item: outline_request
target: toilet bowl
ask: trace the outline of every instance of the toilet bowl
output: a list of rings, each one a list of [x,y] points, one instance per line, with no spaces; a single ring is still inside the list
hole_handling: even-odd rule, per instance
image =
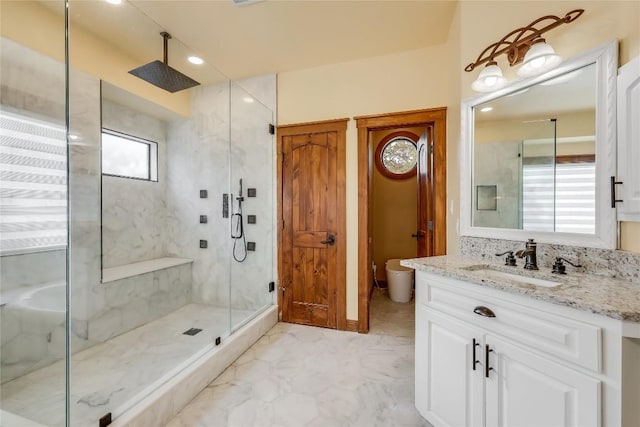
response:
[[[400,265],[400,259],[391,259],[386,262],[386,270],[388,285],[389,296],[392,301],[404,303],[411,301],[413,286],[414,270]]]

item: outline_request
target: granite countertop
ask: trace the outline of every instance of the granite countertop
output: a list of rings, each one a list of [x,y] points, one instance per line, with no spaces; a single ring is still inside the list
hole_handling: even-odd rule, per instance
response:
[[[402,260],[401,265],[451,278],[460,280],[516,294],[525,295],[539,300],[567,306],[616,319],[640,323],[640,284],[594,275],[572,272],[562,275],[553,274],[547,268],[536,271],[524,270],[522,266],[511,267],[495,263],[488,263],[486,259],[458,256],[436,256],[438,257],[421,258]],[[492,276],[489,270],[497,271],[562,283],[552,288],[521,283],[505,278]]]

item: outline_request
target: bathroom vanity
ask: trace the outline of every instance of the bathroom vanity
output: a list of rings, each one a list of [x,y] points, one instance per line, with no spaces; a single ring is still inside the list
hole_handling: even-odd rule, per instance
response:
[[[433,426],[640,426],[640,284],[580,273],[562,275],[551,274],[550,270],[527,271],[519,267],[504,266],[469,257],[443,256],[402,261],[402,265],[416,269],[416,408]]]

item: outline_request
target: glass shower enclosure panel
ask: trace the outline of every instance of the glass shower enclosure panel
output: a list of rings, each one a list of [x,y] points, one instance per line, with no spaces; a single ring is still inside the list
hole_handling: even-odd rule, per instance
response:
[[[230,276],[230,288],[231,324],[233,329],[238,328],[271,304],[276,293],[274,289],[270,291],[270,282],[276,282],[274,262],[275,258],[275,220],[274,137],[273,132],[274,114],[271,109],[237,83],[232,83],[230,103],[231,111],[231,125],[230,129],[231,151],[230,161],[231,167],[232,217],[231,223],[232,253]],[[268,76],[260,87],[269,87]]]
[[[5,426],[64,426],[66,421],[65,405],[66,353],[67,164],[67,135],[65,121],[65,25],[63,17],[65,6],[64,1],[51,1],[45,6],[36,2],[0,2],[0,292],[0,425]],[[42,37],[33,37],[34,27],[47,33]]]
[[[216,339],[230,334],[228,220],[222,216],[222,195],[229,187],[229,80],[209,64],[195,65],[186,60],[195,53],[173,35],[168,41],[168,65],[200,84],[171,93],[165,81],[155,80],[147,65],[163,59],[164,29],[129,2],[114,5],[101,1],[91,2],[69,1],[70,38],[69,99],[71,146],[69,161],[70,235],[69,260],[70,282],[70,425],[97,425],[102,418],[115,420],[215,346]],[[129,72],[143,67],[138,76]]]
[[[522,125],[525,137],[522,142],[521,180],[522,190],[521,210],[522,230],[554,232],[555,228],[556,195],[556,175],[555,171],[556,163],[555,157],[556,153],[556,121],[552,119],[525,122]]]

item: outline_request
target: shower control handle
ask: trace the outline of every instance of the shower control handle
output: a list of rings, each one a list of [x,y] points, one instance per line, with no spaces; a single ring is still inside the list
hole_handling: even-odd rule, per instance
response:
[[[333,246],[335,243],[335,237],[333,234],[329,234],[327,240],[324,240],[319,243],[323,244],[327,244],[331,246]]]

